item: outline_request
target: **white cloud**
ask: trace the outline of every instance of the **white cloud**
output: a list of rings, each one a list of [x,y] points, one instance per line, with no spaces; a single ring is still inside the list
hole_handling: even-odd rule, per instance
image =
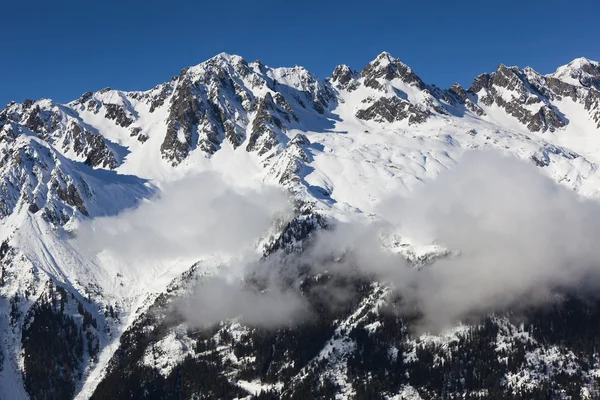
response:
[[[257,240],[268,230],[277,216],[289,212],[289,206],[285,192],[269,185],[254,189],[231,186],[217,174],[212,172],[206,172],[166,185],[156,199],[141,204],[138,208],[126,211],[115,217],[98,218],[82,225],[78,233],[79,241],[94,254],[105,251],[122,260],[165,259],[176,257],[198,257],[204,254],[215,253],[238,255],[254,249]]]

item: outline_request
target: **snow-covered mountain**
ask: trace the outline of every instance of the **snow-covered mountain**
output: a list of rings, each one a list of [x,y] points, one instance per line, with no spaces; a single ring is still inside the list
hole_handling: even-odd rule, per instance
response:
[[[594,361],[583,357],[587,336],[574,336],[560,345],[545,336],[544,319],[534,312],[529,323],[519,325],[502,316],[489,317],[482,326],[462,326],[438,336],[409,337],[403,321],[378,314],[388,289],[376,282],[336,282],[350,286],[360,295],[343,309],[324,311],[321,325],[268,331],[229,322],[210,330],[193,330],[182,320],[166,319],[172,299],[222,262],[208,254],[200,259],[174,258],[166,262],[129,263],[92,257],[71,239],[80,224],[99,217],[114,216],[153,199],[163,186],[204,171],[216,171],[235,186],[279,185],[292,195],[295,217],[278,227],[264,255],[297,245],[332,220],[375,214],[377,205],[389,195],[406,195],[455,164],[468,149],[495,149],[530,161],[551,178],[586,197],[600,196],[600,63],[581,57],[545,76],[531,69],[500,65],[495,72],[482,74],[466,89],[457,84],[445,90],[425,83],[409,66],[384,52],[358,72],[342,64],[325,80],[300,67],[276,68],[224,53],[183,71],[177,76],[147,91],[127,92],[106,88],[62,105],[48,99],[9,104],[0,113],[0,230],[2,269],[0,284],[0,329],[1,345],[0,398],[240,398],[256,395],[303,398],[354,398],[377,392],[391,398],[484,397],[493,389],[507,396],[530,398],[540,388],[595,398],[599,377]],[[468,360],[488,353],[511,359],[504,371]],[[426,251],[408,246],[403,251],[414,262],[436,256],[436,248]],[[476,368],[477,384],[449,370]],[[590,324],[599,309],[591,308],[584,320]],[[389,376],[389,385],[368,386],[384,380]],[[550,317],[563,318],[559,309]],[[390,375],[390,368],[404,371]]]

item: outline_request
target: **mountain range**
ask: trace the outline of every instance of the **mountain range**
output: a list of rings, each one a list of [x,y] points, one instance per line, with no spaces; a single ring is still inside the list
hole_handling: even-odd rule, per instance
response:
[[[600,372],[595,363],[599,306],[573,297],[549,310],[528,310],[525,322],[499,312],[473,324],[459,324],[439,332],[416,334],[410,330],[410,318],[383,312],[390,289],[382,282],[364,277],[301,275],[297,284],[318,315],[317,322],[273,328],[248,326],[232,318],[210,327],[193,326],[182,316],[173,316],[172,304],[193,292],[194,284],[226,262],[208,251],[203,255],[170,255],[166,258],[117,260],[90,253],[75,238],[81,226],[97,220],[113,221],[141,205],[155,202],[165,188],[201,173],[218,173],[227,184],[244,187],[275,186],[284,190],[292,207],[254,247],[266,260],[278,253],[303,253],[312,236],[336,222],[354,218],[377,219],[379,203],[391,196],[407,196],[458,163],[465,153],[478,149],[511,155],[538,168],[542,174],[587,199],[600,197],[600,63],[581,57],[545,76],[530,68],[500,65],[495,72],[478,75],[468,89],[456,84],[445,90],[426,83],[407,65],[385,51],[359,71],[341,64],[324,80],[299,66],[275,68],[223,53],[191,68],[149,90],[128,92],[109,88],[87,93],[65,105],[46,99],[10,103],[0,111],[0,255],[2,266],[0,281],[0,399],[239,398],[598,398]],[[445,255],[436,244],[418,245],[401,240],[393,245],[414,266]],[[328,285],[353,289],[354,297],[331,310],[309,291],[325,279]],[[184,206],[195,208],[193,199]]]

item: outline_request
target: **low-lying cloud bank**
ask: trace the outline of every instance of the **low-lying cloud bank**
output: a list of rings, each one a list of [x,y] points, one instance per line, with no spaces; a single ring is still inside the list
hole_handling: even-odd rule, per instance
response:
[[[218,173],[206,172],[185,178],[174,183],[166,185],[155,199],[142,203],[138,208],[126,211],[117,216],[97,218],[79,227],[78,236],[83,247],[94,253],[109,252],[115,257],[128,261],[151,259],[168,259],[176,257],[197,257],[213,253],[221,253],[235,256],[254,249],[257,241],[273,224],[275,219],[290,212],[288,200],[283,190],[272,186],[264,186],[257,189],[242,188],[230,185]]]
[[[466,155],[454,169],[445,172],[409,199],[391,199],[381,206],[381,214],[386,221],[399,228],[404,235],[422,241],[437,241],[450,249],[460,252],[459,256],[440,259],[410,278],[411,286],[391,276],[393,284],[420,305],[426,323],[430,326],[442,326],[463,318],[509,307],[528,307],[542,304],[552,298],[557,291],[585,289],[585,285],[600,289],[600,247],[596,243],[600,233],[600,203],[580,196],[546,176],[531,163],[493,153],[472,152]]]
[[[463,319],[513,307],[529,307],[546,303],[558,290],[600,289],[600,247],[596,243],[600,233],[600,203],[583,198],[547,177],[531,163],[489,152],[472,152],[464,155],[455,167],[443,173],[407,198],[393,197],[383,201],[378,210],[379,220],[371,223],[341,223],[314,236],[312,248],[300,254],[270,257],[262,261],[253,256],[228,269],[226,274],[203,280],[190,298],[180,304],[180,310],[193,325],[204,326],[235,317],[247,324],[274,327],[310,318],[310,307],[293,278],[308,268],[313,275],[326,271],[339,274],[371,276],[393,287],[408,308],[420,310],[424,329],[439,329]],[[274,216],[288,210],[285,196],[274,188],[242,193],[209,173],[195,181],[181,182],[165,190],[161,198],[116,218],[101,219],[84,228],[93,233],[94,245],[116,252],[123,257],[136,257],[143,251],[154,257],[221,251],[239,254],[253,246],[258,238],[273,224]],[[381,236],[393,232],[421,243],[438,243],[455,252],[453,256],[441,258],[420,269],[414,268],[401,256],[381,247]],[[265,277],[259,289],[240,284],[240,277],[259,273]],[[331,292],[327,299],[333,303],[346,301],[347,294]]]

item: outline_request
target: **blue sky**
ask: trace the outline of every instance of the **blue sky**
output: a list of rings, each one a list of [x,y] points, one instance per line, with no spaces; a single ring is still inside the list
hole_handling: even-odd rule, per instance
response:
[[[271,66],[302,65],[319,76],[326,78],[337,64],[344,63],[359,70],[384,49],[407,63],[427,82],[446,87],[457,81],[467,86],[478,73],[494,71],[499,63],[532,67],[542,73],[552,72],[556,67],[582,55],[600,61],[600,1],[489,1],[485,0],[439,1],[424,0],[316,1],[183,1],[125,0],[81,1],[63,0],[56,2],[35,0],[27,2],[4,2],[1,9],[0,36],[3,42],[0,59],[0,105],[29,98],[50,97],[61,102],[71,101],[85,91],[111,87],[126,90],[148,89],[179,73],[183,67],[196,64],[220,52],[239,54],[250,61],[259,59]]]

